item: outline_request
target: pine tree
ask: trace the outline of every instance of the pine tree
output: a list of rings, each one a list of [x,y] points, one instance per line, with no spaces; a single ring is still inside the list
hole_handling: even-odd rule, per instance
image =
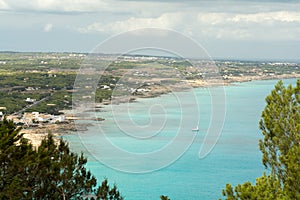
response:
[[[48,137],[43,140],[37,151],[37,161],[35,166],[32,166],[32,171],[35,177],[34,182],[34,190],[33,197],[42,199],[46,198],[65,199],[82,199],[84,196],[92,193],[93,189],[96,185],[96,181],[95,177],[91,175],[91,172],[86,170],[84,166],[86,164],[87,160],[82,153],[79,157],[76,153],[71,152],[67,144],[62,140],[59,141],[59,144],[56,144],[52,135],[50,133]]]
[[[270,175],[263,174],[263,177],[257,178],[255,186],[248,182],[237,186],[233,189],[231,185],[228,183],[222,193],[226,198],[227,200],[262,199],[287,199],[289,200],[300,199],[300,80],[298,80],[294,89],[291,84],[287,87],[284,86],[282,81],[279,81],[272,92],[266,99],[267,104],[262,113],[262,118],[260,122],[260,128],[264,137],[263,140],[259,140],[259,147],[263,154],[262,161],[266,168],[271,170]]]
[[[282,81],[279,81],[275,88],[271,93],[266,99],[267,104],[262,114],[262,118],[260,122],[260,128],[265,139],[259,141],[259,147],[263,154],[262,162],[266,167],[270,168],[272,173],[277,176],[280,180],[284,181],[286,174],[287,169],[284,163],[282,162],[289,152],[290,148],[294,146],[299,145],[300,141],[299,137],[300,129],[300,79],[294,89],[290,84],[286,89],[284,86]]]
[[[160,198],[162,200],[170,200],[168,196],[161,195]]]
[[[24,139],[22,134],[20,134],[20,128],[16,128],[13,122],[8,120],[4,117],[3,121],[0,121],[0,199],[21,199],[26,193],[28,185],[28,181],[30,174],[28,167],[31,163],[34,157],[34,152],[31,145]]]
[[[106,179],[102,182],[101,186],[98,187],[96,195],[96,199],[99,200],[123,200],[123,198],[120,194],[120,193],[117,189],[116,185],[114,185],[111,189],[109,185],[107,179]]]
[[[70,151],[68,144],[64,140],[55,141],[53,135],[49,134],[41,143],[37,150],[34,150],[20,132],[21,129],[16,127],[13,122],[5,119],[0,122],[0,199],[55,199],[59,200],[74,199],[99,199],[122,200],[123,198],[118,190],[116,186],[110,188],[107,180],[104,180],[101,186],[96,190],[97,182],[96,178],[84,167],[88,160],[81,154],[79,155]]]

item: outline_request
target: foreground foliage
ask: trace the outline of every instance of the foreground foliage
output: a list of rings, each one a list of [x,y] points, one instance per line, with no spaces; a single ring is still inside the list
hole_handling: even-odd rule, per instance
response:
[[[105,199],[119,200],[123,199],[116,186],[110,187],[107,180],[103,181],[101,186],[96,189],[97,184],[97,180],[85,167],[87,160],[84,156],[71,152],[67,144],[62,140],[56,143],[51,133],[44,139],[39,147],[35,151],[32,147],[20,132],[21,128],[16,128],[13,122],[5,119],[0,122],[0,199],[89,199]]]
[[[239,185],[234,188],[228,183],[222,193],[229,200],[264,199],[284,199],[291,200],[300,199],[300,80],[298,80],[295,87],[289,86],[285,87],[282,81],[279,81],[272,92],[266,99],[267,104],[262,113],[262,118],[260,122],[260,128],[264,137],[263,139],[259,141],[259,146],[262,153],[263,154],[262,161],[266,168],[270,170],[270,175],[263,174],[263,176],[256,179],[256,183],[254,186],[249,182]]]

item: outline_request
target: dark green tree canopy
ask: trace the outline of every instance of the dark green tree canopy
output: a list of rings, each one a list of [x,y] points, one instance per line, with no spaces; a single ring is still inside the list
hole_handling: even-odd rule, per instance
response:
[[[300,131],[300,81],[299,79],[295,88],[290,85],[286,88],[284,86],[282,81],[279,81],[275,88],[271,93],[266,99],[267,104],[262,114],[262,118],[260,122],[260,128],[265,139],[259,141],[259,147],[263,154],[262,163],[267,167],[271,169],[272,173],[278,175],[280,179],[285,179],[286,173],[286,168],[285,163],[282,162],[288,154],[290,149],[295,146],[298,146],[300,141],[299,135]]]
[[[38,149],[33,149],[31,145],[25,140],[20,132],[21,128],[16,128],[13,122],[5,119],[0,122],[0,199],[63,199],[80,199],[119,200],[123,199],[116,186],[110,188],[107,180],[104,180],[101,186],[96,189],[97,184],[97,180],[85,167],[87,160],[83,154],[79,155],[70,151],[68,144],[62,140],[56,142],[51,134],[44,139]]]
[[[300,78],[294,88],[291,84],[287,87],[284,86],[282,81],[279,81],[270,95],[266,97],[266,106],[262,113],[261,121],[259,125],[263,135],[263,139],[259,141],[259,147],[262,153],[262,162],[266,168],[270,170],[270,176],[264,173],[262,177],[256,179],[256,183],[254,186],[249,182],[237,186],[233,189],[229,183],[223,191],[223,195],[228,200],[264,199],[284,199],[291,200],[300,199]]]

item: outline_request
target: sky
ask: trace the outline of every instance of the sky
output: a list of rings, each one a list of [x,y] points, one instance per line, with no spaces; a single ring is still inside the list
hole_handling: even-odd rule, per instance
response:
[[[106,40],[124,32],[142,28],[155,28],[173,30],[192,39],[201,45],[212,58],[232,59],[287,60],[300,60],[300,1],[258,0],[233,0],[229,1],[219,0],[202,1],[198,0],[141,0],[137,1],[133,0],[0,0],[0,51],[61,52],[91,52],[97,45]]]

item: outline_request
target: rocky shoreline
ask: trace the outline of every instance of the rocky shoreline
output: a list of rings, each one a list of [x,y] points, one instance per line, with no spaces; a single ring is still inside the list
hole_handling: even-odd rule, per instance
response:
[[[38,126],[30,127],[22,127],[21,133],[23,133],[24,138],[28,139],[31,144],[35,147],[39,146],[41,142],[49,133],[53,134],[56,138],[58,138],[63,135],[69,134],[73,134],[80,131],[86,131],[90,125],[91,126],[93,125],[89,123],[82,123],[81,122],[80,127],[76,126],[74,120],[69,120],[69,121],[62,123],[50,124],[44,123],[46,124],[39,124]]]
[[[296,78],[300,78],[300,74],[283,74],[285,75],[267,76],[254,76],[232,77],[227,80],[211,80],[207,81],[201,80],[186,80],[186,83],[182,84],[174,85],[171,87],[162,87],[156,86],[151,88],[151,92],[147,93],[142,93],[137,95],[124,97],[120,97],[116,98],[111,101],[114,104],[126,103],[135,101],[139,98],[152,98],[175,91],[183,91],[187,89],[201,87],[218,86],[222,86],[231,85],[237,83],[252,81],[261,80],[268,80]],[[83,118],[71,116],[67,121],[63,123],[49,124],[41,124],[35,127],[23,127],[21,133],[23,133],[25,138],[27,138],[34,147],[36,147],[40,144],[42,139],[46,137],[47,134],[51,132],[54,135],[58,137],[65,134],[73,134],[79,131],[86,131],[88,126],[90,126],[93,124],[85,123],[81,123],[79,128],[75,124],[75,120],[86,120],[103,121],[103,118]],[[92,111],[101,112],[101,105],[107,105],[108,102],[102,103],[104,104],[94,106],[94,108],[90,108],[85,111],[89,112]],[[186,87],[187,84],[191,87]]]

